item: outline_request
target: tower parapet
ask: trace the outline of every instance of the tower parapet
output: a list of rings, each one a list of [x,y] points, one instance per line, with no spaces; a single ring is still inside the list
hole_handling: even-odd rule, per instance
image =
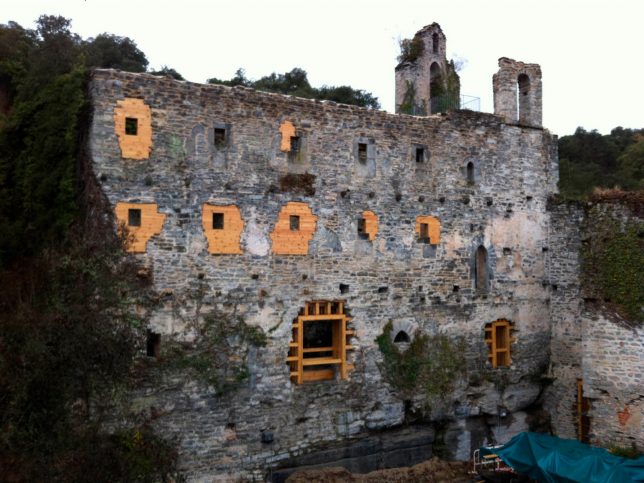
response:
[[[493,76],[494,114],[504,117],[506,122],[535,127],[542,127],[542,85],[541,70],[539,64],[529,64],[502,57],[499,61],[499,71]]]
[[[432,23],[417,32],[412,39],[402,41],[402,52],[395,72],[396,88],[396,113],[419,115],[426,115],[460,107],[460,82],[452,61],[448,61],[446,57],[446,38],[439,24]]]

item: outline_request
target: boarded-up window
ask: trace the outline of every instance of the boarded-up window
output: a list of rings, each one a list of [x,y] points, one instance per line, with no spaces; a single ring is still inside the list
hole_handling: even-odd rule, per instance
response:
[[[347,351],[354,348],[347,343],[347,339],[354,335],[354,331],[347,328],[347,323],[352,319],[345,314],[344,301],[327,301],[323,300],[307,302],[297,318],[293,321],[292,334],[287,360],[291,370],[290,375],[293,382],[299,384],[309,381],[315,381],[333,379],[337,373],[340,379],[347,379],[349,371],[354,367],[347,361]]]
[[[440,222],[436,217],[430,216],[418,216],[416,219],[415,229],[418,241],[422,243],[428,243],[426,244],[436,245],[440,243]]]
[[[494,322],[486,324],[485,329],[485,341],[488,347],[488,358],[493,368],[508,366],[511,364],[511,342],[513,342],[511,335],[512,324],[503,318]]]
[[[114,209],[116,218],[119,224],[119,231],[127,238],[127,251],[135,253],[145,253],[147,246],[147,242],[153,237],[160,234],[166,217],[166,215],[158,212],[158,206],[154,203],[138,203],[118,202]]]
[[[204,204],[202,210],[202,225],[205,237],[208,241],[208,252],[212,254],[242,254],[241,241],[241,235],[244,229],[244,225],[239,208],[233,205],[216,205]]]
[[[306,203],[298,202],[288,202],[280,211],[275,227],[270,236],[272,243],[272,253],[282,255],[308,255],[309,243],[313,238],[316,228],[317,216],[313,214],[310,208]]]
[[[477,248],[475,258],[474,274],[475,282],[475,287],[477,291],[486,292],[488,289],[488,282],[489,278],[488,273],[488,254],[486,249],[482,245]]]

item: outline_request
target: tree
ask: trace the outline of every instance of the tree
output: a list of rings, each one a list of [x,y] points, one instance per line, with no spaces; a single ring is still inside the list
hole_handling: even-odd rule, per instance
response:
[[[379,109],[380,105],[377,98],[370,93],[363,90],[357,90],[347,86],[334,87],[325,85],[319,88],[312,87],[308,81],[307,72],[300,68],[294,68],[289,72],[282,74],[273,73],[254,81],[247,79],[244,69],[239,68],[232,79],[224,80],[213,78],[208,79],[207,83],[234,86],[246,86],[262,91],[278,93],[313,99],[326,100],[347,104],[356,105],[372,109]]]
[[[86,53],[86,65],[90,67],[110,68],[133,72],[145,72],[148,65],[148,61],[144,53],[139,49],[134,41],[127,37],[122,37],[106,33],[102,33],[95,37],[90,39],[84,43],[84,49]]]
[[[152,71],[149,72],[150,74],[158,76],[167,76],[172,78],[176,80],[181,80],[181,81],[185,80],[183,76],[178,72],[174,69],[164,65],[160,70]]]
[[[644,189],[644,135],[638,135],[639,141],[633,144],[630,144],[618,158],[617,161],[618,168],[616,177],[619,181],[621,187],[630,190],[639,190]]]
[[[627,129],[620,127],[613,129],[609,135],[602,135],[595,130],[587,131],[579,126],[573,135],[561,137],[558,142],[560,161],[560,191],[564,196],[581,197],[588,195],[596,187],[609,188],[615,186],[619,186],[626,189],[639,189],[641,178],[641,172],[638,168],[642,163],[639,148],[634,148],[644,134],[644,129],[639,130]]]

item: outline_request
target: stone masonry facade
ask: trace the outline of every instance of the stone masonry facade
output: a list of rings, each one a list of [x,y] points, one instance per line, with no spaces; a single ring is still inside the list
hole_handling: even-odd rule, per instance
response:
[[[161,335],[161,343],[198,338],[189,321],[209,309],[235,314],[267,335],[267,346],[250,349],[248,356],[249,377],[234,390],[222,395],[196,381],[174,375],[145,383],[132,398],[136,412],[155,412],[154,423],[164,435],[177,437],[182,467],[192,481],[235,478],[263,480],[272,469],[321,447],[401,425],[411,413],[424,412],[425,421],[449,420],[448,432],[461,458],[493,433],[501,439],[527,427],[526,412],[539,403],[551,351],[563,354],[580,349],[579,328],[567,322],[579,313],[577,281],[573,225],[552,217],[547,204],[558,183],[557,139],[541,126],[540,72],[538,66],[502,59],[494,93],[516,89],[518,75],[533,75],[528,101],[533,117],[509,119],[504,111],[490,114],[458,110],[422,118],[218,85],[204,85],[141,74],[96,69],[89,85],[93,111],[89,140],[94,172],[121,226],[150,235],[144,244],[133,240],[141,262],[148,267],[161,298],[151,314],[151,331]],[[438,407],[426,408],[420,398],[405,402],[381,374],[382,355],[375,341],[389,321],[394,325],[392,335],[444,334],[464,338],[467,370],[487,377],[459,381]],[[346,333],[348,377],[295,384],[287,362],[294,320],[311,301],[340,301],[350,319]],[[485,325],[502,319],[512,325],[509,366],[493,368],[489,364]],[[561,264],[552,255],[560,237],[570,258]],[[552,280],[560,276],[558,295],[553,297]],[[501,412],[510,416],[501,424]],[[598,325],[595,336],[604,337]]]

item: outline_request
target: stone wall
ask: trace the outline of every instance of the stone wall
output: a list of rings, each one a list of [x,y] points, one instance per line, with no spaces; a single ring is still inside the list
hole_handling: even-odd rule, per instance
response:
[[[453,421],[450,438],[468,442],[461,454],[483,442],[465,424],[469,417],[497,419],[500,408],[514,413],[533,405],[542,390],[539,376],[548,365],[550,336],[548,271],[551,243],[547,199],[557,188],[556,140],[545,130],[508,125],[494,115],[461,111],[421,118],[217,85],[200,85],[147,75],[96,70],[90,86],[93,109],[90,143],[94,170],[110,203],[155,203],[165,219],[161,232],[151,238],[139,259],[150,267],[155,286],[162,295],[152,315],[151,330],[162,334],[162,349],[170,339],[189,340],[196,338],[193,322],[202,314],[215,309],[241,317],[267,334],[267,346],[251,350],[248,356],[250,377],[223,396],[186,376],[166,375],[146,382],[133,400],[133,411],[154,414],[154,424],[165,434],[178,437],[182,466],[193,480],[231,474],[262,478],[266,469],[323,445],[401,424],[409,415],[422,413],[425,422],[444,418]],[[442,333],[465,338],[469,375],[429,411],[421,397],[405,402],[382,378],[378,365],[382,357],[375,340],[389,320],[418,333]],[[294,317],[311,300],[343,300],[352,317],[351,362],[350,379],[292,384],[286,362]],[[141,99],[151,110],[152,143],[148,159],[131,159],[120,149],[114,111],[124,99]],[[239,254],[212,253],[203,206],[238,207],[242,222]],[[306,206],[314,218],[306,251],[288,255],[276,250],[274,232],[294,236],[283,214],[287,206]],[[502,318],[513,323],[512,365],[492,370],[487,363],[484,325]],[[487,252],[488,289],[476,289],[474,284],[475,254],[481,245]],[[364,211],[373,212],[378,222],[374,236],[362,236],[358,229]],[[418,217],[433,217],[430,244],[417,235]],[[416,146],[424,146],[424,156],[418,161]],[[468,178],[467,164],[471,162],[476,175]]]
[[[550,343],[551,365],[547,377],[553,381],[543,396],[544,405],[552,417],[552,429],[561,437],[576,438],[580,435],[577,385],[580,380],[583,394],[590,406],[586,414],[589,418],[588,441],[606,447],[614,445],[644,449],[644,385],[642,377],[644,373],[644,331],[618,316],[594,298],[588,289],[582,289],[580,278],[581,268],[581,245],[596,236],[596,225],[608,217],[619,220],[633,219],[634,215],[624,206],[618,204],[586,205],[567,203],[551,205],[551,226],[548,271],[550,275],[552,335]]]
[[[640,328],[630,328],[616,320],[593,311],[586,311],[582,319],[582,375],[584,383],[584,395],[592,401],[589,414],[591,422],[591,440],[595,443],[606,447],[614,445],[644,449],[644,330]]]
[[[517,123],[521,125],[538,127],[542,127],[542,87],[541,70],[539,64],[529,64],[502,57],[499,61],[499,70],[493,77],[494,101],[494,112],[505,119],[509,123]]]

